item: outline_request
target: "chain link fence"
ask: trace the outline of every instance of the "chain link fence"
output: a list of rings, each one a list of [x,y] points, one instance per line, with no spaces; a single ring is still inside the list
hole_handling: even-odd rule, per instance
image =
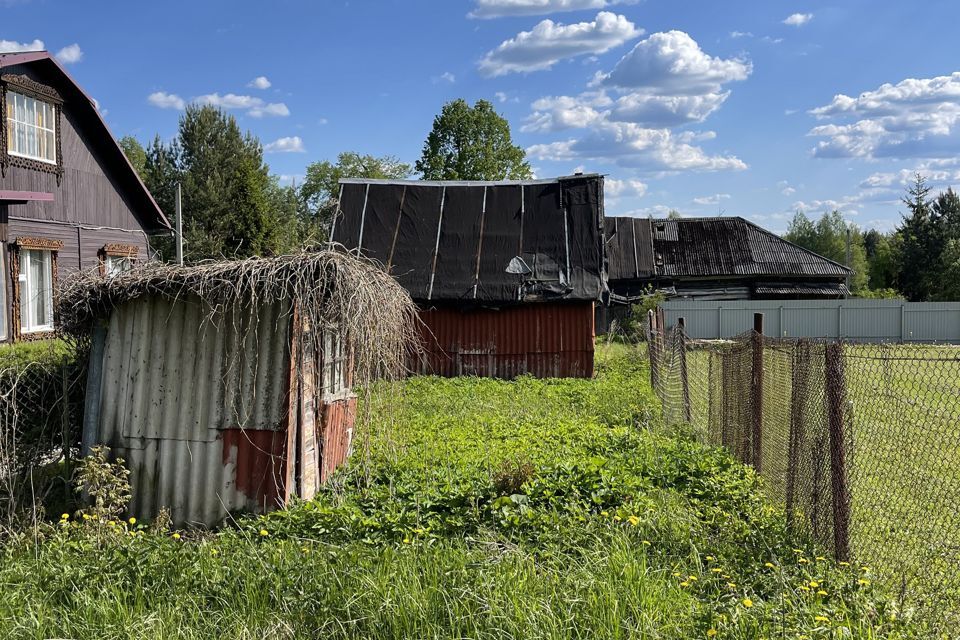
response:
[[[931,628],[955,631],[960,623],[960,347],[855,343],[817,340],[772,338],[762,335],[762,317],[753,331],[728,340],[706,341],[687,339],[682,324],[668,330],[658,329],[655,316],[648,336],[652,383],[663,404],[664,419],[670,424],[687,423],[704,442],[727,448],[737,459],[756,468],[770,499],[783,508],[790,524],[809,533],[838,560],[865,566],[899,596],[903,614],[930,620]]]
[[[30,345],[30,349],[0,352],[0,524],[9,524],[25,516],[36,517],[39,505],[52,505],[58,508],[71,502],[69,482],[73,458],[77,455],[82,421],[85,384],[85,367],[80,365],[75,351],[58,342]]]

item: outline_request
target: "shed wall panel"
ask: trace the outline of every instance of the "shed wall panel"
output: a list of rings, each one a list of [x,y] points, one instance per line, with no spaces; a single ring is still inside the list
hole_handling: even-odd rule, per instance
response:
[[[422,335],[426,361],[414,364],[415,369],[422,373],[446,376],[470,375],[508,379],[527,374],[542,378],[555,377],[592,377],[594,349],[594,311],[592,303],[572,304],[541,303],[491,309],[460,310],[455,308],[439,307],[422,310],[420,316],[423,322]]]

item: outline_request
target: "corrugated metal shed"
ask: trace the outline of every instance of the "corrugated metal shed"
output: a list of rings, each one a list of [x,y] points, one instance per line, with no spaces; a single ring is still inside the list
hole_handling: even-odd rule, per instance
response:
[[[608,262],[608,280],[614,280],[648,278],[654,275],[653,249],[650,220],[646,219],[627,217],[606,217],[605,222],[605,239]]]
[[[302,336],[311,329],[299,323],[287,302],[217,311],[196,297],[174,300],[150,295],[121,305],[111,313],[107,326],[94,335],[93,359],[99,357],[100,378],[91,380],[88,390],[97,400],[85,417],[84,444],[104,443],[128,462],[133,490],[132,513],[142,517],[154,516],[163,506],[169,508],[175,523],[217,524],[230,514],[243,511],[262,512],[282,505],[291,494],[311,498],[317,486],[348,454],[356,400],[348,393],[329,400],[317,384],[322,354],[314,354]],[[292,464],[291,451],[301,463]]]
[[[509,307],[497,310],[485,309],[463,310],[452,307],[429,308],[421,312],[425,360],[415,363],[415,369],[422,373],[446,376],[470,375],[510,379],[526,373],[540,378],[559,377],[592,377],[594,350],[594,307],[592,303],[545,303]]]

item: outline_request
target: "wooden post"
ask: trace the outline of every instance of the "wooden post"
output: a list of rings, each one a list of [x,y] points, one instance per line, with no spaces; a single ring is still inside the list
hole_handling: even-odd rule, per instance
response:
[[[752,406],[752,464],[759,475],[761,471],[762,459],[763,404],[763,345],[764,313],[754,313],[754,331],[752,337],[752,382],[751,386]]]
[[[679,317],[677,323],[679,350],[679,361],[682,391],[682,397],[685,422],[690,423],[692,419],[686,353],[687,347],[687,337],[684,317]]]
[[[70,432],[69,382],[66,358],[61,363],[61,419],[62,441],[62,450],[65,466],[65,474],[71,474],[71,449],[73,442]]]
[[[829,439],[835,556],[838,561],[848,561],[850,553],[849,546],[850,500],[847,482],[845,439],[845,385],[842,342],[827,345],[825,355],[825,395],[827,404],[826,408],[829,427]]]

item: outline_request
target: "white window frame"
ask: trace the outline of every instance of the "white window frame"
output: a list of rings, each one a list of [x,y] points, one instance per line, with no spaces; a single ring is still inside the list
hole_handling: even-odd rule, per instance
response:
[[[53,251],[44,249],[38,249],[20,248],[20,265],[18,278],[20,287],[20,322],[21,334],[30,334],[54,331],[53,306]],[[33,280],[30,264],[37,256],[41,256],[46,265],[45,279],[47,287],[45,292],[47,316],[41,324],[33,317],[34,307],[32,303],[37,284]]]
[[[347,383],[348,355],[345,351],[342,338],[336,330],[324,330],[323,335],[323,353],[322,374],[323,396],[326,401],[333,401],[350,397],[351,390]]]
[[[122,273],[133,268],[134,260],[131,256],[126,256],[106,254],[104,257],[104,274],[108,277]]]
[[[9,155],[28,159],[56,166],[58,163],[56,143],[56,129],[57,125],[56,106],[48,102],[15,91],[8,88],[6,92],[7,97],[6,114],[7,122],[3,124],[7,129],[7,151]],[[18,128],[32,129],[37,141],[37,147],[39,151],[41,139],[46,139],[52,158],[38,154],[34,155],[15,148],[19,139]],[[33,117],[34,123],[27,120],[17,120],[16,105],[18,99],[24,101],[24,111],[28,105],[32,106],[30,113]],[[36,123],[37,110],[42,107],[49,116],[49,128]]]

